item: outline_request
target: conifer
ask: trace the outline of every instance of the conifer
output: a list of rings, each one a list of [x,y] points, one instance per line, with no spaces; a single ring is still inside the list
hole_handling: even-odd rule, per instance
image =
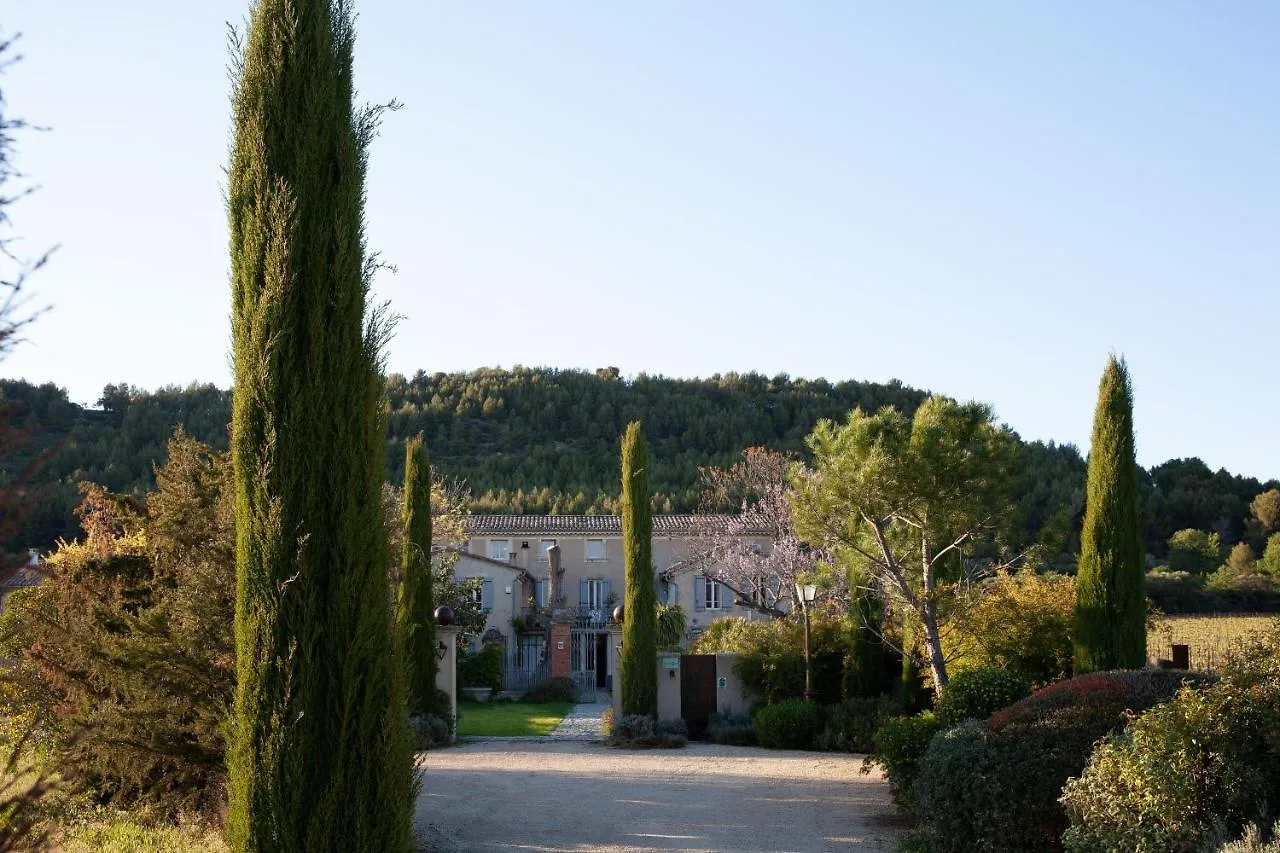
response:
[[[639,421],[630,423],[622,440],[622,487],[620,508],[625,564],[625,584],[623,638],[620,666],[623,714],[657,715],[656,598],[651,552],[652,544],[652,528],[647,445]]]
[[[352,101],[353,15],[347,0],[258,0],[250,11],[247,34],[235,63],[234,128],[227,197],[231,242],[234,389],[231,445],[236,493],[236,690],[228,751],[228,838],[232,851],[406,851],[410,849],[414,778],[405,714],[404,685],[395,659],[381,496],[385,431],[380,351],[386,324],[368,305],[370,262],[364,240],[366,149],[377,128],[378,110],[354,111]]]
[[[1075,620],[1075,673],[1124,668],[1142,668],[1146,658],[1146,602],[1144,586],[1143,548],[1134,437],[1132,391],[1126,362],[1111,356],[1101,380],[1088,462],[1086,509],[1081,540]]]
[[[410,713],[415,714],[435,713],[437,660],[435,652],[436,637],[434,615],[435,608],[431,556],[432,530],[430,465],[421,435],[407,441],[404,481],[402,579],[397,602],[397,624],[405,662]]]

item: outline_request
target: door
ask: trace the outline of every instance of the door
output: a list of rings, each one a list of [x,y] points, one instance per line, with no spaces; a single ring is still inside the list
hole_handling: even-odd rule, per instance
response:
[[[712,655],[682,655],[681,660],[681,702],[682,716],[686,723],[690,739],[705,739],[709,716],[716,711],[716,657]]]
[[[596,636],[596,653],[595,657],[596,671],[596,681],[595,685],[598,690],[607,690],[609,686],[607,676],[608,663],[609,659],[608,648],[609,634],[601,633]]]

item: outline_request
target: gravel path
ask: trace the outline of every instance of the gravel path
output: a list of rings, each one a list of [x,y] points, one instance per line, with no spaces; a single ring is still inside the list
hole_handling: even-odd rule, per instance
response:
[[[421,754],[425,776],[416,816],[425,851],[456,853],[475,851],[533,851],[537,853],[658,853],[663,850],[690,853],[830,853],[837,851],[890,851],[899,826],[880,775],[859,776],[860,755],[789,752],[699,744],[676,750],[620,751],[594,742],[540,740],[483,742]]]
[[[596,703],[584,703],[575,705],[550,735],[551,738],[559,740],[593,740],[601,737],[601,715],[610,705],[606,701]]]

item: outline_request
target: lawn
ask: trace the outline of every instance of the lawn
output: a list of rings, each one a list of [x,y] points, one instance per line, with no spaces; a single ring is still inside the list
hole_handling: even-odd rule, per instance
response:
[[[1277,620],[1275,615],[1191,615],[1165,617],[1155,622],[1148,636],[1148,654],[1170,659],[1172,643],[1189,645],[1190,662],[1193,669],[1214,670],[1223,662],[1227,651],[1234,642],[1255,632],[1269,628]]]
[[[560,722],[573,705],[567,702],[559,702],[540,704],[516,702],[459,702],[459,721],[457,734],[461,736],[539,736],[549,734]]]

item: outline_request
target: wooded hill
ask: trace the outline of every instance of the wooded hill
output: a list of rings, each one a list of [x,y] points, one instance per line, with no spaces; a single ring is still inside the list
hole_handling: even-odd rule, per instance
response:
[[[615,510],[619,486],[619,438],[630,420],[643,419],[653,467],[651,482],[657,513],[690,511],[699,507],[698,467],[729,465],[746,446],[767,446],[803,455],[803,440],[820,418],[841,418],[856,406],[871,411],[890,404],[910,414],[928,393],[898,383],[836,382],[734,373],[693,380],[640,375],[625,381],[613,367],[593,372],[519,367],[388,377],[388,480],[400,482],[405,438],[423,431],[433,464],[447,475],[465,480],[473,495],[472,511],[492,513],[601,513]],[[153,465],[162,462],[167,441],[176,426],[217,449],[226,449],[231,393],[208,384],[146,392],[126,385],[107,385],[95,409],[78,406],[58,387],[3,380],[0,395],[11,430],[0,457],[2,486],[22,489],[26,498],[5,550],[51,547],[57,539],[77,536],[78,481],[93,481],[117,492],[141,494],[153,484]],[[1198,459],[1172,460],[1141,474],[1147,551],[1161,557],[1171,532],[1187,527],[1219,532],[1225,545],[1240,539],[1251,498],[1275,484],[1210,469]],[[1069,566],[1083,510],[1085,463],[1075,446],[1024,441],[1023,479],[1011,544],[1024,548],[1045,537],[1058,564]]]

